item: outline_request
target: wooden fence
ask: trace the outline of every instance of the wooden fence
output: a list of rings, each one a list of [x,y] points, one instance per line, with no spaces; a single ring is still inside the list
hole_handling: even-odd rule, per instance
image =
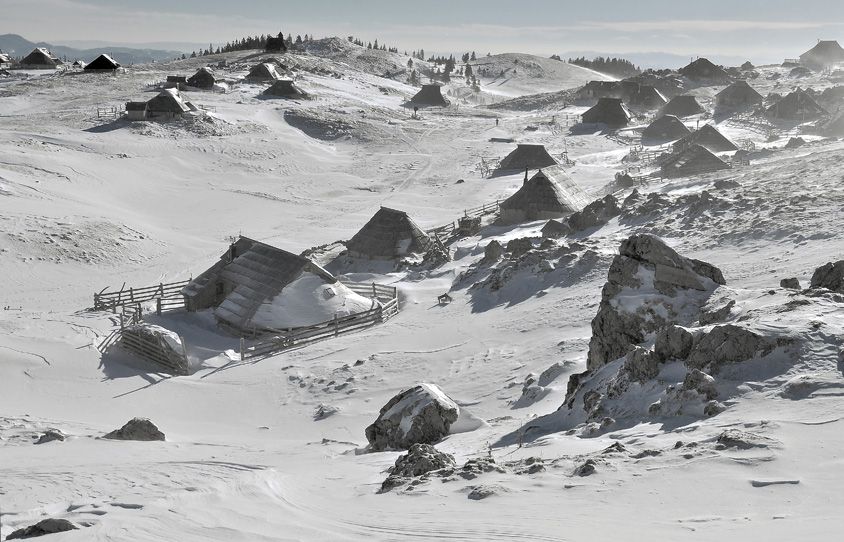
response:
[[[125,288],[125,282],[119,291],[111,292],[106,292],[107,288],[93,295],[94,301],[93,310],[98,311],[108,311],[117,312],[117,309],[126,305],[133,305],[145,302],[156,301],[158,314],[166,310],[173,310],[184,307],[184,302],[181,291],[191,280],[182,281],[138,288]]]
[[[487,203],[474,208],[464,210],[464,214],[462,218],[475,218],[497,213],[500,207],[500,201],[496,200],[495,202]],[[459,230],[459,219],[445,225],[426,230],[427,234],[438,239],[450,237]]]
[[[399,313],[398,293],[395,287],[379,285],[374,283],[370,284],[348,283],[342,283],[356,293],[370,297],[380,303],[369,311],[343,317],[336,317],[326,322],[303,328],[287,330],[275,330],[276,334],[268,339],[245,346],[245,341],[241,338],[240,354],[241,360],[267,357],[294,348],[303,346],[318,341],[337,337],[342,334],[360,330],[380,323],[394,316]]]
[[[124,328],[120,334],[120,345],[127,350],[162,367],[171,374],[178,375],[189,375],[189,366],[183,340],[180,339],[182,346],[182,352],[177,352],[164,344],[164,339],[150,332],[144,333],[143,328]]]
[[[125,113],[125,106],[97,106],[97,119],[106,118],[115,119],[121,116]]]

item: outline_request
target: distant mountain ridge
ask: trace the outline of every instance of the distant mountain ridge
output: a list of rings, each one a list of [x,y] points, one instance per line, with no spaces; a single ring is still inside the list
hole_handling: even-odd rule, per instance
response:
[[[701,55],[689,56],[655,51],[654,52],[613,53],[594,51],[568,51],[559,55],[564,59],[582,57],[589,59],[599,57],[622,58],[628,60],[643,70],[650,68],[661,69],[665,68],[676,69],[686,65],[699,56],[707,56]],[[749,59],[741,57],[722,55],[709,55],[708,58],[715,63],[730,66],[737,66]]]
[[[44,47],[50,50],[57,57],[71,61],[78,59],[89,62],[104,53],[110,54],[116,61],[124,65],[146,63],[170,60],[181,56],[183,52],[174,50],[140,49],[128,47],[114,47],[106,45],[95,49],[78,49],[70,47],[42,42],[35,43],[15,34],[0,35],[0,50],[14,57],[24,57],[37,47]]]

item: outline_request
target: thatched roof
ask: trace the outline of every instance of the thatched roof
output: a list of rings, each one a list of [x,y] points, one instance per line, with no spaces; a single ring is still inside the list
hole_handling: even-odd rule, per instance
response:
[[[249,73],[246,77],[247,80],[258,82],[273,81],[280,79],[280,75],[278,73],[274,64],[266,63],[260,63],[251,69]]]
[[[77,59],[72,64],[73,67],[79,68],[83,68],[87,65],[86,64],[84,61]]]
[[[215,317],[221,322],[239,330],[247,331],[253,327],[251,320],[262,305],[281,293],[284,288],[307,271],[319,277],[327,284],[333,284],[338,280],[319,266],[308,259],[272,246],[241,236],[213,266],[191,281],[182,291],[187,300],[211,299]],[[191,303],[195,309],[204,308],[208,303],[197,305]]]
[[[498,169],[501,171],[519,171],[527,169],[537,169],[558,164],[557,160],[553,158],[541,144],[517,144],[517,147],[506,156],[499,164]]]
[[[212,68],[206,67],[201,67],[197,72],[186,80],[186,84],[192,87],[207,90],[212,88],[216,82],[216,77]]]
[[[449,103],[442,94],[440,85],[434,84],[427,84],[422,86],[421,90],[414,95],[410,100],[411,104],[419,106],[447,106]]]
[[[721,107],[740,107],[760,104],[764,101],[762,95],[755,90],[746,80],[739,80],[725,88],[716,94],[716,104]]]
[[[608,126],[626,126],[632,118],[631,113],[620,98],[600,98],[597,104],[582,114],[582,122],[588,124],[604,124]]]
[[[799,88],[784,97],[775,104],[769,107],[766,112],[769,117],[780,119],[805,121],[815,119],[828,113],[822,106],[821,106],[808,94],[803,90]]]
[[[292,80],[286,79],[281,79],[272,84],[269,88],[264,91],[263,94],[269,96],[287,98],[308,98],[308,94],[296,85]]]
[[[691,146],[695,145],[699,145],[712,152],[725,152],[739,150],[736,145],[722,134],[712,125],[706,124],[695,131],[682,138],[673,145],[674,152],[678,152]]]
[[[679,119],[675,116],[671,115],[663,115],[654,121],[642,131],[642,139],[661,142],[671,141],[679,139],[690,134],[691,130]]]
[[[654,87],[650,85],[639,85],[637,91],[630,97],[629,102],[632,105],[649,109],[656,109],[665,105],[668,101],[663,94]]]
[[[182,99],[177,89],[164,89],[158,95],[147,102],[147,108],[152,113],[165,113],[182,114],[191,110]]]
[[[102,54],[83,68],[87,71],[112,71],[118,69],[121,65],[108,55]]]
[[[728,81],[730,77],[724,69],[714,64],[706,58],[699,58],[686,66],[678,70],[680,74],[692,80],[705,81]]]
[[[700,105],[695,97],[690,95],[679,95],[674,97],[662,108],[661,113],[664,115],[673,115],[679,117],[683,117],[698,114],[703,112],[704,108]]]
[[[45,48],[40,47],[35,49],[20,62],[21,65],[28,66],[38,66],[55,67],[63,63]]]
[[[836,40],[821,40],[814,47],[800,56],[801,63],[815,69],[821,69],[840,62],[844,62],[844,50]]]
[[[552,166],[539,171],[526,181],[518,191],[500,204],[502,218],[506,221],[509,218],[529,220],[558,217],[582,210],[589,202],[589,198],[585,193],[565,172],[561,166]]]
[[[661,166],[661,172],[664,177],[671,178],[689,176],[717,171],[725,169],[730,169],[730,165],[725,162],[703,147],[699,145],[693,145],[680,152],[673,155],[663,162]]]
[[[415,253],[423,253],[427,251],[433,246],[433,242],[429,236],[415,224],[411,218],[403,211],[381,207],[375,214],[352,238],[346,245],[351,255],[376,259],[392,259]]]

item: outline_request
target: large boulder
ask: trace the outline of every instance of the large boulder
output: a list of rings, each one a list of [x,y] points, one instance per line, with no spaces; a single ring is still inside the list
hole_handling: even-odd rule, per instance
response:
[[[633,346],[644,342],[646,336],[672,324],[690,324],[698,319],[701,308],[714,289],[726,283],[719,269],[705,262],[682,257],[657,237],[649,234],[636,234],[624,240],[609,269],[607,282],[604,286],[598,312],[592,322],[592,337],[590,341],[587,368],[593,371],[614,360],[626,355]],[[679,335],[669,339],[686,343],[688,339]],[[669,346],[682,350],[686,345],[678,344]],[[664,355],[661,350],[660,361]]]
[[[422,383],[395,396],[380,410],[378,419],[365,430],[371,451],[379,451],[389,449],[407,449],[418,443],[433,444],[447,435],[452,424],[457,420],[459,413],[459,406],[438,387],[432,384]]]
[[[840,260],[834,263],[830,262],[816,269],[811,279],[810,288],[825,288],[840,293],[844,293],[844,260]]]
[[[717,372],[721,365],[743,362],[754,358],[758,354],[765,356],[778,345],[778,340],[765,337],[739,326],[729,324],[714,327],[708,332],[697,338],[693,347],[685,363],[689,368],[700,369],[708,368],[713,372]]]
[[[143,418],[133,418],[121,428],[108,433],[102,438],[118,440],[147,441],[165,441],[165,436],[150,420]]]
[[[577,232],[588,228],[602,226],[621,213],[621,209],[617,199],[611,195],[607,195],[602,199],[596,200],[587,205],[583,210],[576,212],[569,216],[567,223],[571,231]]]
[[[34,525],[29,526],[25,528],[13,531],[5,540],[24,539],[33,538],[77,529],[79,528],[69,521],[64,519],[56,519],[50,518],[41,521]]]

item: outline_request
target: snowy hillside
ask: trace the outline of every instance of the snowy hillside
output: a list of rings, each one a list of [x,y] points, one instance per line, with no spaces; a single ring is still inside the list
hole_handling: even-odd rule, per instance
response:
[[[841,529],[844,296],[830,270],[810,288],[816,268],[844,258],[844,143],[801,123],[771,123],[711,114],[717,86],[695,89],[708,112],[683,119],[690,129],[710,121],[748,153],[729,170],[670,179],[653,176],[656,165],[631,162],[631,151],[658,153],[666,148],[637,148],[646,115],[617,132],[576,123],[586,107],[568,105],[563,92],[604,76],[566,63],[517,53],[480,58],[472,63],[489,102],[524,96],[510,108],[484,107],[482,98],[458,98],[454,81],[443,90],[451,106],[420,109],[416,119],[405,103],[418,91],[400,74],[408,58],[331,39],[309,43],[307,51],[276,56],[254,51],[137,66],[116,74],[16,72],[0,81],[0,399],[0,539],[47,518],[66,519],[78,528],[44,540],[91,541],[454,540],[826,540]],[[217,325],[211,311],[155,313],[155,302],[144,305],[145,322],[171,331],[163,340],[190,363],[190,374],[176,377],[118,345],[98,350],[120,325],[117,312],[89,310],[95,293],[186,281],[235,256],[229,247],[241,235],[308,257],[349,284],[396,287],[400,311],[384,322],[265,357],[243,357],[239,338]],[[566,219],[561,237],[542,238],[547,219],[502,226],[486,215],[481,228],[448,244],[450,260],[358,261],[339,252],[382,206],[404,211],[422,231],[451,224],[473,208],[502,201],[522,187],[524,173],[489,175],[485,168],[512,152],[518,142],[543,144],[595,203]],[[290,312],[309,313],[305,331],[377,305],[357,289],[299,280],[290,299],[263,306],[260,318],[291,329]],[[228,92],[182,91],[198,111],[175,120],[130,122],[110,109],[152,98],[168,75],[190,76],[206,63],[213,66]],[[366,431],[381,415],[384,427],[413,435],[431,417],[447,435],[430,449],[370,451]],[[283,100],[262,95],[268,84],[241,81],[255,63],[275,58],[311,99]],[[102,438],[135,417],[150,419],[166,440],[137,441]],[[798,83],[778,67],[759,69],[758,91],[784,93]],[[635,186],[614,181],[621,171],[636,176]],[[799,84],[832,87],[825,75]],[[51,429],[64,438],[35,445]]]

